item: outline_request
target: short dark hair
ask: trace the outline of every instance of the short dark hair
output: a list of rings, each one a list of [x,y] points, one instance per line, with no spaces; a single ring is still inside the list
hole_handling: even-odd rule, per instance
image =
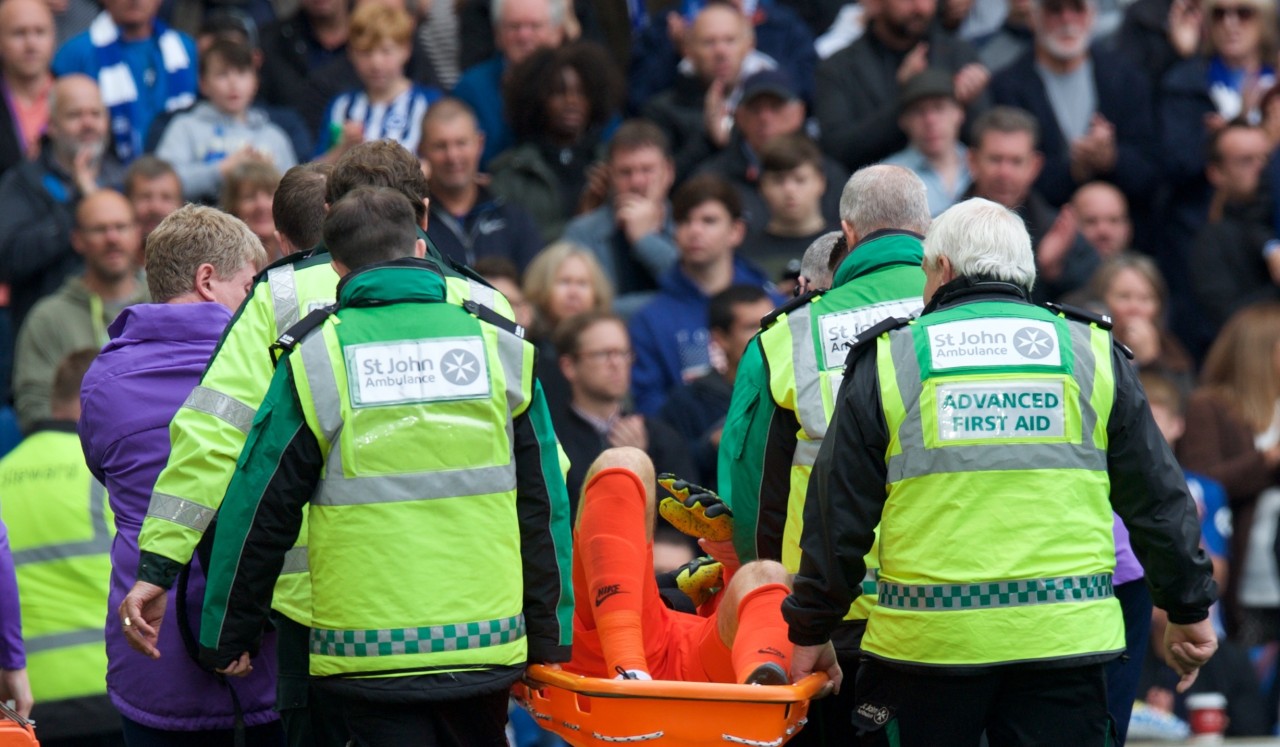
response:
[[[97,349],[86,348],[74,351],[65,356],[58,364],[54,376],[51,393],[51,403],[56,405],[72,403],[78,401],[84,377],[98,353]]]
[[[1168,408],[1176,415],[1182,416],[1185,411],[1185,395],[1177,382],[1167,374],[1160,371],[1148,369],[1139,372],[1139,379],[1147,398],[1149,405],[1156,405]]]
[[[1033,115],[1020,108],[1008,106],[996,106],[977,118],[972,128],[972,142],[975,148],[981,148],[985,137],[989,132],[1012,133],[1024,132],[1031,136],[1033,150],[1039,147],[1040,129],[1039,123]]]
[[[672,199],[673,217],[678,224],[687,221],[690,212],[707,202],[715,201],[721,203],[729,213],[733,220],[740,220],[743,213],[742,200],[736,189],[729,182],[714,174],[707,173],[694,176],[686,180],[676,191]]]
[[[146,154],[139,157],[131,163],[125,173],[124,180],[124,194],[131,197],[133,192],[137,187],[139,181],[151,181],[166,176],[171,176],[179,181],[179,185],[181,188],[181,181],[172,165],[160,158],[150,154]]]
[[[399,191],[410,201],[419,226],[426,215],[426,208],[422,201],[429,195],[429,186],[418,159],[395,140],[379,140],[357,144],[337,160],[326,183],[325,202],[331,206],[350,191],[362,186],[388,187]]]
[[[273,198],[272,209],[273,221],[277,229],[298,250],[308,249],[320,243],[325,215],[325,195],[328,178],[333,169],[331,164],[314,162],[293,166],[281,178]]]
[[[506,258],[497,256],[479,257],[472,265],[472,269],[482,277],[488,280],[499,279],[507,279],[517,286],[521,286],[521,279],[519,271],[515,264]]]
[[[710,299],[708,310],[708,328],[725,332],[730,331],[735,321],[734,308],[739,305],[756,303],[763,300],[770,300],[768,295],[760,286],[741,284],[731,286],[717,294]]]
[[[608,145],[607,154],[608,159],[612,159],[619,153],[632,151],[647,147],[657,148],[666,158],[671,159],[670,143],[669,139],[659,126],[647,119],[631,119],[622,123],[615,132]]]
[[[411,254],[417,239],[417,229],[411,203],[402,193],[392,188],[363,186],[353,189],[331,206],[323,227],[323,238],[331,255],[352,271],[371,264],[401,258]]]
[[[1233,131],[1261,131],[1260,127],[1254,125],[1242,118],[1237,118],[1232,120],[1212,134],[1206,147],[1206,158],[1208,163],[1221,164],[1223,159],[1222,144],[1227,134]]]
[[[197,37],[211,36],[217,39],[229,39],[246,43],[252,49],[258,49],[258,31],[256,22],[246,13],[238,8],[225,6],[206,12],[196,32]]]
[[[788,172],[807,164],[812,166],[821,173],[823,161],[822,153],[816,144],[806,135],[801,132],[778,136],[772,139],[763,147],[760,155],[762,172],[782,173]]]
[[[626,329],[626,325],[622,318],[610,312],[598,311],[587,311],[570,317],[560,322],[555,329],[553,340],[558,355],[576,358],[581,350],[581,338],[584,332],[599,323],[606,322],[614,322]]]
[[[588,126],[603,126],[615,113],[621,100],[624,87],[621,74],[607,52],[600,45],[583,40],[557,48],[540,49],[512,69],[503,87],[503,95],[508,122],[519,141],[532,139],[545,132],[548,121],[546,103],[562,86],[561,72],[571,68],[578,74],[590,109]]]
[[[214,40],[199,58],[198,63],[199,75],[203,77],[214,59],[221,59],[226,66],[237,71],[252,70],[256,71],[252,50],[248,44],[221,37]]]

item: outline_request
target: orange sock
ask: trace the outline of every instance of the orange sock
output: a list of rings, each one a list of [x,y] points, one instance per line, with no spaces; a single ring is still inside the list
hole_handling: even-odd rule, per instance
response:
[[[773,583],[753,589],[738,604],[738,627],[731,653],[731,658],[737,682],[742,683],[761,665],[771,662],[780,665],[784,672],[790,673],[793,644],[788,640],[786,623],[781,615],[781,603],[791,591],[785,584]]]
[[[649,672],[643,638],[642,611],[644,600],[644,573],[651,574],[651,551],[646,540],[645,507],[646,489],[634,472],[616,468],[601,471],[595,475],[585,490],[578,527],[578,548],[586,575],[588,600],[607,666],[611,674],[616,668]]]

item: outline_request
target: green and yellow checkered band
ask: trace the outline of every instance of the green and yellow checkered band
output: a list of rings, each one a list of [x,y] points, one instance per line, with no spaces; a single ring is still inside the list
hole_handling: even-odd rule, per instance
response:
[[[324,656],[363,657],[434,653],[490,647],[509,643],[525,636],[526,628],[523,614],[501,619],[425,627],[375,630],[337,630],[313,629],[311,633],[311,653]]]
[[[1103,600],[1113,596],[1112,574],[1091,575],[968,584],[908,585],[879,582],[879,604],[886,608],[916,611],[947,611],[971,609],[982,609]]]

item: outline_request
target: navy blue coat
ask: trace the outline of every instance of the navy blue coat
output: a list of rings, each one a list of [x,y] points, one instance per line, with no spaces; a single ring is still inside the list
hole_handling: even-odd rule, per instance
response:
[[[1150,92],[1146,78],[1131,62],[1115,53],[1094,49],[1091,56],[1097,99],[1097,111],[1115,126],[1117,145],[1117,159],[1112,172],[1098,176],[1112,182],[1123,191],[1133,207],[1145,205],[1158,182],[1159,173],[1152,149],[1156,138]],[[994,77],[991,84],[991,95],[996,104],[1014,106],[1027,110],[1038,119],[1041,128],[1040,149],[1045,158],[1044,167],[1036,183],[1036,190],[1055,207],[1065,204],[1079,186],[1070,174],[1070,146],[1059,127],[1045,88],[1036,70],[1034,54],[1032,50]]]

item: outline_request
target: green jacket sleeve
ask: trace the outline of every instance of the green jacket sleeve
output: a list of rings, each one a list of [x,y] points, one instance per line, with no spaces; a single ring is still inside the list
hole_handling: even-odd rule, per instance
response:
[[[319,483],[324,459],[315,436],[307,426],[293,385],[291,368],[282,362],[275,374],[251,430],[220,511],[208,574],[200,637],[202,662],[214,667],[224,667],[244,652],[256,653],[258,638],[272,602],[272,591],[288,550],[295,544],[307,504]]]
[[[718,462],[718,485],[721,497],[734,513],[734,545],[740,561],[747,562],[760,558],[756,541],[760,506],[759,500],[768,428],[775,405],[769,390],[768,376],[758,336],[749,343],[739,364],[729,411],[721,438]]]
[[[571,541],[568,494],[559,461],[558,444],[541,387],[535,380],[531,405],[513,420],[514,452],[517,469],[517,508],[520,521],[524,587],[524,611],[528,633],[528,657],[530,662],[560,662],[569,660],[574,606],[571,565]]]
[[[222,502],[254,417],[272,379],[272,362],[267,348],[277,336],[273,302],[269,283],[259,282],[228,328],[201,381],[176,414],[170,426],[171,450],[169,461],[157,480],[148,513],[140,532],[139,547],[143,554],[138,578],[165,587],[172,586],[176,569],[187,563]]]

